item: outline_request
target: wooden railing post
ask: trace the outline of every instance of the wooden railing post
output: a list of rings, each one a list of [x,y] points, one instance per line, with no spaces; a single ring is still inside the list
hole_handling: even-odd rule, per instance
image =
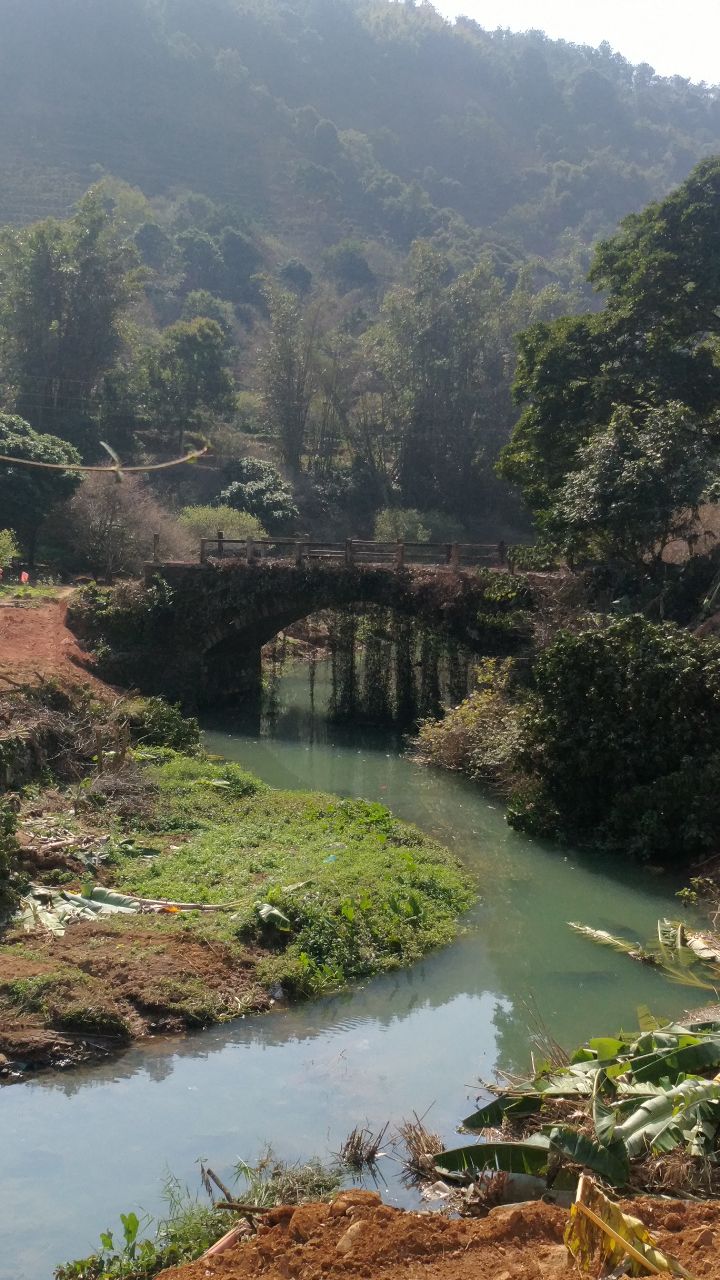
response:
[[[200,542],[200,563],[205,564],[207,560],[207,545],[208,539],[202,538]]]
[[[352,565],[354,562],[354,554],[353,539],[347,539],[345,545],[345,561],[347,565]]]
[[[295,556],[295,562],[296,566],[301,566],[303,561],[303,548],[301,542],[297,541],[294,548]]]
[[[255,558],[255,551],[254,540],[252,537],[248,537],[246,543],[246,558],[248,564],[253,562]]]
[[[156,532],[153,536],[153,557],[152,555],[153,562],[157,563],[159,559],[159,552],[160,534]]]
[[[217,534],[217,552],[218,558],[223,558],[224,554],[224,532],[218,529]]]
[[[405,565],[405,554],[406,550],[404,541],[397,541],[396,556],[396,565],[399,569]]]
[[[456,571],[459,570],[460,564],[460,543],[452,543],[450,546],[450,550],[449,563],[452,569]]]
[[[507,544],[501,539],[497,546],[497,552],[499,564],[503,567],[507,562]]]

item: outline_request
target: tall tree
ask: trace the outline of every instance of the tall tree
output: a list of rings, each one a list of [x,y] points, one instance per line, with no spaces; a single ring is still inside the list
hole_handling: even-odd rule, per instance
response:
[[[49,219],[18,231],[5,231],[0,242],[0,342],[15,409],[35,427],[89,448],[93,442],[97,390],[103,375],[113,364],[121,345],[119,319],[133,292],[134,251],[115,236],[110,215],[98,196],[90,192],[81,202],[75,217],[65,222]]]
[[[268,343],[261,360],[262,391],[266,421],[270,430],[277,435],[283,460],[293,472],[299,472],[305,446],[308,421],[315,385],[317,317],[313,316],[308,322],[303,319],[296,295],[280,288],[271,281],[265,281],[264,292],[270,315],[270,331]]]
[[[382,380],[397,441],[396,477],[404,506],[456,510],[458,505],[471,503],[480,453],[509,412],[505,366],[509,354],[500,330],[503,289],[486,263],[453,280],[448,260],[425,242],[418,242],[411,253],[411,281],[409,287],[393,291],[386,300],[375,334],[374,350],[377,369]]]
[[[226,364],[227,352],[225,336],[216,321],[199,316],[195,320],[178,322],[165,330],[158,345],[147,353],[145,363],[147,416],[149,424],[168,442],[177,442],[177,448],[182,449],[186,432],[200,429],[212,414],[223,415],[231,413],[234,407],[234,384]]]

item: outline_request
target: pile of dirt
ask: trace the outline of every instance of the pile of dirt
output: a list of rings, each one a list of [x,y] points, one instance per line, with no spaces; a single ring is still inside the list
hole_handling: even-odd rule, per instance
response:
[[[568,1211],[541,1202],[493,1209],[487,1218],[454,1220],[436,1213],[408,1213],[383,1205],[373,1192],[343,1192],[331,1203],[279,1208],[266,1215],[256,1237],[220,1254],[162,1273],[166,1280],[285,1280],[296,1276],[306,1280],[325,1280],[350,1274],[380,1280],[556,1280],[573,1275],[573,1265],[562,1242]],[[717,1202],[691,1203],[642,1199],[622,1205],[626,1211],[644,1220],[662,1247],[679,1259],[698,1280],[720,1280],[720,1206]]]
[[[67,1067],[103,1057],[146,1035],[177,1033],[247,1012],[267,1010],[270,998],[256,983],[257,950],[224,947],[217,939],[210,942],[151,917],[139,917],[121,924],[77,922],[60,938],[41,932],[30,935],[11,932],[0,949],[0,1079],[20,1079],[26,1070],[47,1067]]]

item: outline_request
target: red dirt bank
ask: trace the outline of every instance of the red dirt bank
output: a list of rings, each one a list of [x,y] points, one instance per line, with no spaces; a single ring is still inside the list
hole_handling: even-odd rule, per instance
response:
[[[0,605],[0,686],[4,675],[17,683],[35,683],[38,678],[59,680],[70,683],[81,683],[106,688],[87,668],[88,658],[66,625],[67,601],[61,600],[21,607],[15,604]]]
[[[222,1254],[161,1273],[165,1280],[266,1280],[326,1280],[353,1275],[374,1280],[558,1280],[577,1274],[562,1241],[568,1211],[540,1203],[494,1209],[486,1219],[452,1220],[435,1213],[419,1214],[405,1213],[381,1204],[373,1193],[343,1192],[331,1205],[317,1204],[275,1210],[266,1216],[256,1237]],[[643,1199],[622,1206],[647,1224],[661,1246],[680,1260],[698,1280],[720,1280],[720,1219],[718,1202],[691,1203]]]

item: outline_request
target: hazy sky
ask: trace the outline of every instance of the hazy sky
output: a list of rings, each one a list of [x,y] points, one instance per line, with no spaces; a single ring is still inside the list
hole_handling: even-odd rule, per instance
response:
[[[543,29],[548,35],[579,43],[597,45],[605,40],[632,62],[648,62],[662,75],[678,74],[699,81],[720,84],[720,0],[624,0],[463,0],[435,0],[435,7],[448,16],[467,15],[487,28],[508,27],[514,30]]]

